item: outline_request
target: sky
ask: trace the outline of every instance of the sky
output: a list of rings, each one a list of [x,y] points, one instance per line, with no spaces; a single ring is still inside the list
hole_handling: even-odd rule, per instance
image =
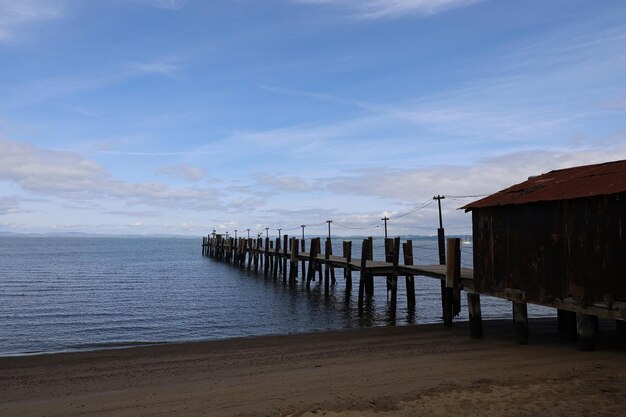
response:
[[[555,0],[0,0],[0,232],[205,235],[211,232],[261,232],[298,234],[303,223],[308,234],[326,233],[328,219],[335,235],[382,235],[382,217],[389,217],[389,235],[435,235],[438,223],[436,195],[442,195],[443,221],[448,233],[471,234],[471,215],[458,207],[536,175],[564,167],[626,159],[626,1]]]

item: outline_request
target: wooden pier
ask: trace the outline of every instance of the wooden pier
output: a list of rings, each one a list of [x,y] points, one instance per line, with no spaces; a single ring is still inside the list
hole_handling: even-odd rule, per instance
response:
[[[300,278],[309,286],[318,278],[324,285],[324,290],[327,294],[336,282],[336,269],[343,270],[346,291],[351,292],[353,285],[352,272],[359,272],[358,289],[358,311],[363,311],[365,299],[374,296],[374,278],[386,278],[388,292],[390,296],[390,315],[395,316],[397,305],[398,278],[405,277],[407,308],[415,308],[415,277],[422,277],[440,280],[442,290],[442,315],[446,326],[451,326],[453,317],[459,314],[461,291],[465,291],[468,296],[468,305],[470,312],[471,333],[473,337],[482,337],[482,322],[480,310],[480,299],[473,286],[473,270],[461,267],[460,238],[451,238],[447,240],[447,255],[440,256],[440,260],[448,259],[447,263],[419,265],[413,263],[413,244],[411,240],[402,243],[400,238],[385,239],[385,261],[373,260],[373,238],[363,239],[360,257],[352,257],[352,241],[343,241],[341,256],[332,254],[331,239],[325,239],[323,251],[321,238],[310,239],[310,250],[306,251],[305,242],[299,239],[286,236],[274,239],[264,238],[252,239],[242,238],[236,239],[217,234],[203,237],[202,254],[275,279],[281,279],[286,283],[294,283]],[[404,261],[403,265],[399,263],[401,250]]]
[[[527,303],[531,303],[557,309],[558,315],[558,331],[566,337],[576,339],[583,350],[592,349],[596,338],[598,317],[617,319],[617,327],[626,331],[626,304],[614,301],[610,308],[600,304],[581,305],[570,299],[555,299],[539,301],[527,299],[524,292],[511,288],[478,290],[475,285],[473,269],[461,267],[460,238],[450,238],[445,242],[443,229],[439,228],[439,264],[414,264],[412,240],[401,242],[400,238],[385,239],[385,261],[373,260],[373,237],[362,240],[360,257],[353,257],[352,241],[343,241],[341,256],[333,254],[331,240],[325,238],[323,251],[321,238],[310,238],[310,249],[306,250],[305,241],[285,235],[276,239],[262,238],[252,239],[242,238],[236,239],[218,234],[203,237],[202,254],[269,277],[291,284],[300,279],[309,287],[318,278],[323,285],[325,293],[329,293],[331,285],[336,284],[336,269],[342,270],[347,294],[351,293],[353,285],[353,272],[358,272],[358,304],[359,314],[363,312],[365,300],[374,296],[374,278],[385,278],[390,304],[389,313],[395,318],[397,306],[398,278],[405,277],[407,308],[415,309],[415,277],[435,279],[441,282],[442,317],[445,327],[452,326],[453,318],[459,314],[461,309],[461,291],[466,293],[471,337],[482,338],[483,332],[480,296],[485,295],[512,301],[512,312],[518,343],[527,344],[529,335]],[[589,324],[579,319],[591,317]],[[401,251],[403,263],[399,263]]]

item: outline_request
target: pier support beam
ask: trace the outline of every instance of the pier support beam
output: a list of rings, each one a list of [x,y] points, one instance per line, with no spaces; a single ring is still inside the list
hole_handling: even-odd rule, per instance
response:
[[[528,328],[528,319],[527,304],[523,302],[513,302],[513,315],[516,331],[517,343],[524,345],[528,344],[529,329]]]
[[[407,305],[409,309],[415,309],[415,284],[413,275],[406,275],[406,285]],[[413,265],[413,245],[411,240],[409,240],[403,244],[404,262],[405,265]]]
[[[287,234],[286,233],[283,237],[283,254],[282,267],[283,281],[286,281],[287,277],[287,264],[288,252],[290,248],[289,245],[289,238]],[[297,267],[296,269],[296,277],[297,275]],[[304,273],[304,267],[303,269],[303,275]]]
[[[289,273],[289,283],[297,283],[298,261],[299,255],[298,250],[299,244],[298,239],[292,237],[291,242],[290,264]]]
[[[393,266],[393,271],[390,280],[391,301],[390,303],[392,318],[395,320],[397,304],[397,292],[398,270],[399,259],[400,245],[400,238],[398,237],[391,240],[391,259]]]
[[[471,337],[476,338],[483,338],[483,329],[481,309],[480,298],[480,294],[472,294],[468,293],[467,296],[468,311],[469,315],[470,329],[470,333]]]
[[[325,250],[324,254],[325,264],[324,284],[325,294],[328,294],[329,292],[330,274],[331,266],[329,261],[330,257],[331,249],[331,242],[329,237],[325,241]]]
[[[586,351],[591,351],[595,350],[596,340],[597,342],[598,326],[598,317],[591,315],[579,313],[576,313],[577,323],[577,345],[579,350]]]
[[[343,256],[346,260],[346,266],[344,269],[344,276],[346,288],[346,293],[350,293],[352,289],[352,270],[351,266],[352,242],[350,241],[343,241]]]
[[[366,272],[365,294],[366,292],[367,297],[373,297],[374,293],[374,280],[372,275]],[[373,237],[368,237],[366,247],[367,250],[365,260],[373,260]]]
[[[568,340],[576,340],[577,334],[577,326],[576,313],[567,310],[557,309],[557,317],[558,331],[562,336]]]
[[[358,307],[359,313],[363,312],[364,297],[365,293],[365,289],[367,281],[366,260],[368,251],[367,249],[368,241],[366,238],[362,243],[361,259],[360,268],[359,290],[358,301]]]
[[[443,301],[443,312],[444,326],[451,328],[453,317],[459,314],[460,310],[460,238],[450,238],[447,242],[447,257],[445,287],[442,293]]]

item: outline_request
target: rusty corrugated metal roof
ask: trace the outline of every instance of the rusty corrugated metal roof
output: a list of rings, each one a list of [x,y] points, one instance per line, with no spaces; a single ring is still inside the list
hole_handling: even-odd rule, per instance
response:
[[[626,160],[556,170],[540,175],[479,200],[460,208],[468,211],[477,208],[510,205],[515,205],[545,201],[563,200],[626,192]]]

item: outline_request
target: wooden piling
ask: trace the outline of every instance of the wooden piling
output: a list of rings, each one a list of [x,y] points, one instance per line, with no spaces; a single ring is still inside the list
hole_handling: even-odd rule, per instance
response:
[[[407,274],[405,278],[406,288],[407,302],[407,306],[411,309],[415,308],[416,303],[415,294],[415,285],[414,276]],[[404,265],[413,265],[413,245],[411,240],[407,240],[407,242],[403,244],[404,258]]]
[[[292,238],[291,243],[290,265],[289,282],[292,283],[296,283],[297,281],[298,262],[299,258],[299,254],[298,250],[299,246],[299,242],[297,238]]]
[[[443,299],[443,312],[444,326],[451,328],[453,317],[459,314],[460,310],[460,238],[449,238],[447,241],[447,257],[445,287],[442,295]]]
[[[576,313],[577,321],[577,345],[579,350],[584,351],[591,351],[595,350],[599,326],[598,321],[598,317],[588,314]]]
[[[311,246],[309,254],[309,261],[307,277],[307,287],[310,287],[310,281],[315,280],[315,276],[317,269],[317,261],[316,259],[318,254],[317,252],[318,246],[315,242],[319,242],[319,238],[311,239]]]
[[[528,344],[529,329],[528,326],[528,320],[527,303],[514,301],[513,304],[513,314],[516,331],[517,343],[524,345]]]
[[[368,297],[372,297],[374,294],[374,284],[373,275],[366,272],[366,279],[365,292]],[[373,261],[373,240],[372,236],[367,238],[366,249],[367,249],[366,254],[366,260]]]
[[[246,243],[247,249],[247,254],[248,258],[247,263],[247,270],[250,271],[251,269],[252,262],[253,258],[253,250],[252,252],[253,246],[253,240],[249,238],[248,238]]]
[[[280,238],[276,238],[275,245],[275,250],[273,266],[273,276],[274,280],[276,280],[278,276],[279,269],[282,264],[279,257],[280,251],[280,247],[281,243]]]
[[[575,312],[568,311],[560,309],[557,309],[557,316],[558,332],[567,340],[576,340],[577,336],[577,320]]]
[[[385,238],[384,240],[385,262],[390,263],[392,262],[393,256],[393,239],[389,238]],[[388,295],[391,290],[391,274],[390,274],[386,276],[386,283],[387,293]]]
[[[391,301],[390,303],[391,313],[394,318],[396,314],[397,300],[397,291],[398,269],[399,260],[400,244],[400,238],[398,237],[392,240],[392,248],[391,259],[393,266],[393,271],[390,280]]]
[[[331,243],[329,238],[328,237],[325,241],[325,249],[324,254],[325,264],[324,288],[326,295],[329,291],[330,273],[331,266],[329,261],[330,257],[330,249]]]
[[[302,258],[301,263],[302,277],[304,281],[306,278],[306,262],[304,258]],[[303,254],[306,250],[306,245],[304,235],[300,243],[300,249]]]
[[[364,239],[362,243],[362,247],[361,256],[359,285],[358,306],[359,313],[362,313],[363,309],[364,297],[365,289],[367,281],[366,262],[368,251],[367,247],[368,243],[368,239]]]
[[[290,249],[289,244],[289,238],[287,234],[286,233],[283,237],[283,251],[282,268],[283,280],[284,282],[287,278],[287,264],[288,250]]]
[[[256,242],[256,244],[254,250],[254,272],[258,274],[259,264],[260,259],[259,252],[261,243],[261,239],[257,237]]]
[[[346,265],[344,269],[344,277],[346,284],[346,292],[350,292],[352,289],[352,269],[351,265],[352,243],[351,241],[343,241],[343,251],[342,255],[346,260]]]
[[[483,329],[481,309],[480,299],[480,295],[477,293],[468,293],[467,296],[468,311],[469,315],[470,329],[470,333],[471,337],[476,338],[483,338]]]
[[[266,236],[264,243],[264,249],[263,253],[264,263],[264,268],[263,272],[264,278],[268,276],[270,262],[269,261],[269,246],[270,240]]]

